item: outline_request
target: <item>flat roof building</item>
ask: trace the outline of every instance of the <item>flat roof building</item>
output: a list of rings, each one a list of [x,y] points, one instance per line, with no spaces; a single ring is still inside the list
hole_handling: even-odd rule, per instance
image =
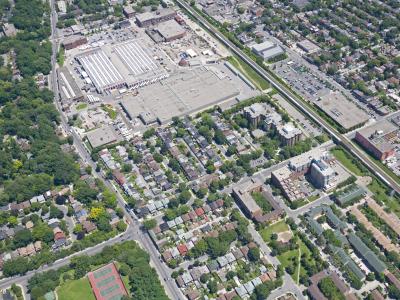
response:
[[[125,6],[123,9],[123,13],[126,17],[127,18],[131,18],[135,15],[135,11],[132,6]]]
[[[226,77],[218,77],[212,70],[203,67],[186,70],[181,70],[172,74],[172,75],[162,81],[155,83],[150,87],[145,87],[141,88],[136,96],[128,95],[121,100],[121,105],[130,118],[134,118],[145,112],[150,112],[156,116],[159,123],[164,124],[169,121],[175,116],[181,116],[193,113],[227,100],[232,99],[240,94],[240,90]]]
[[[338,124],[344,128],[344,129],[349,130],[365,123],[369,120],[369,115],[346,98],[340,92],[330,91],[328,94],[324,95],[314,102],[315,105],[324,112],[330,117]]]
[[[154,12],[146,12],[139,14],[136,15],[136,20],[137,24],[141,27],[146,27],[151,25],[155,25],[161,22],[162,22],[173,19],[177,14],[176,11],[170,8],[164,8],[158,10]]]
[[[320,47],[313,43],[309,40],[307,39],[305,39],[297,43],[297,46],[307,53],[308,54],[314,53],[320,50]]]
[[[185,29],[174,20],[176,19],[172,19],[165,22],[160,23],[156,28],[157,33],[158,32],[165,42],[169,42],[183,37],[186,33]]]
[[[77,56],[76,58],[88,74],[91,80],[99,93],[122,87],[124,86],[124,80],[121,74],[111,62],[107,56],[104,51],[99,48],[94,50],[89,51]]]
[[[302,136],[302,132],[299,128],[295,127],[293,123],[290,122],[283,125],[278,126],[277,129],[278,134],[282,144],[286,146],[292,146],[295,144],[300,140]]]
[[[243,109],[244,117],[249,121],[252,126],[257,127],[264,118],[267,113],[269,112],[268,107],[265,103],[255,103],[249,106],[248,106]]]
[[[253,45],[252,47],[252,51],[256,54],[262,57],[266,60],[273,58],[286,52],[278,45],[270,41],[265,41],[262,43]]]
[[[66,50],[70,50],[78,47],[87,43],[87,40],[85,36],[79,35],[72,35],[64,39],[62,43],[65,49]]]
[[[84,96],[77,84],[66,67],[62,67],[58,69],[57,69],[59,88],[62,100],[73,101],[82,101],[84,98]]]
[[[251,179],[250,181],[234,187],[232,191],[234,198],[238,201],[245,212],[249,217],[253,218],[257,216],[263,214],[261,209],[252,196],[251,193],[256,192],[254,191],[261,192],[262,190],[262,182],[255,179]]]
[[[331,187],[333,179],[334,179],[336,175],[335,172],[325,161],[321,160],[318,160],[313,162],[311,166],[310,173],[311,180],[316,187],[319,188],[324,189],[328,189]]]
[[[284,210],[280,207],[278,203],[270,192],[266,190],[264,184],[260,181],[256,179],[250,179],[252,180],[243,183],[234,187],[232,191],[233,196],[240,206],[245,212],[249,217],[260,223],[266,223],[276,221],[280,219],[284,214]],[[271,205],[272,211],[264,213],[255,200],[252,193],[257,192],[262,194],[263,198]]]
[[[370,126],[361,129],[357,131],[355,137],[356,141],[364,147],[366,151],[373,155],[377,159],[382,161],[388,159],[395,154],[395,142],[398,142],[399,138],[399,128],[395,124],[388,120],[383,119]]]
[[[114,143],[118,141],[118,137],[115,131],[111,125],[107,125],[91,131],[89,131],[86,135],[86,136],[92,148],[95,148]]]

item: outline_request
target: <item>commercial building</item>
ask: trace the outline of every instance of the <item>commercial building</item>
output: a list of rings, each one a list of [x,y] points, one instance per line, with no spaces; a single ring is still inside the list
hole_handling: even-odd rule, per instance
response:
[[[58,69],[57,68],[58,80],[59,88],[62,100],[71,101],[82,101],[84,98],[84,96],[77,84],[66,67],[62,67]]]
[[[330,117],[338,124],[347,130],[351,129],[364,124],[369,120],[369,115],[350,101],[338,91],[330,91],[330,92],[318,98],[314,103],[315,105]]]
[[[185,29],[174,20],[176,19],[172,19],[165,22],[159,24],[156,29],[165,42],[168,42],[184,37],[186,33]]]
[[[395,154],[395,143],[399,141],[399,128],[395,124],[388,120],[384,119],[370,126],[361,129],[356,132],[355,140],[363,147],[372,155],[377,159],[382,161],[387,159],[391,157]]]
[[[170,8],[164,8],[158,10],[154,12],[146,12],[139,14],[136,15],[136,20],[137,24],[141,27],[147,27],[151,25],[155,25],[162,22],[173,19],[177,14],[176,11]]]
[[[278,126],[277,128],[277,132],[279,136],[281,143],[286,146],[292,146],[300,140],[302,136],[302,132],[299,128],[295,127],[293,123],[290,122],[283,125]]]
[[[88,75],[88,84],[92,83],[96,89],[98,93],[106,93],[114,89],[129,88],[134,89],[151,84],[170,76],[158,63],[154,57],[156,54],[153,49],[149,49],[143,40],[135,39],[114,45],[110,44],[103,45],[101,48],[96,48],[76,55],[75,58],[82,66],[85,74]]]
[[[88,74],[97,91],[100,93],[114,89],[123,87],[125,83],[124,79],[120,73],[112,63],[103,50],[98,48],[93,50],[89,51],[77,56],[76,58]]]
[[[162,42],[169,42],[184,37],[186,33],[185,29],[181,26],[179,25],[175,19],[172,19],[165,22],[160,23],[157,27],[149,29],[146,30],[146,32],[153,40],[153,41],[157,43]]]
[[[297,46],[308,54],[311,54],[316,52],[320,50],[320,47],[313,43],[309,40],[307,39],[305,39],[297,43]]]
[[[135,118],[143,113],[150,112],[155,116],[160,124],[164,124],[168,122],[175,116],[181,116],[193,113],[227,100],[233,99],[239,95],[240,91],[230,79],[226,77],[219,77],[216,73],[209,69],[204,67],[189,69],[185,69],[174,73],[163,81],[155,83],[150,87],[142,87],[137,95],[125,95],[121,101],[121,105],[130,118]]]
[[[78,47],[87,43],[87,40],[85,36],[79,35],[72,35],[64,39],[62,43],[65,50],[70,50]]]
[[[100,128],[90,131],[86,134],[86,136],[92,148],[95,148],[114,143],[118,141],[118,137],[115,131],[111,125],[107,125]]]
[[[265,42],[258,44],[253,45],[252,47],[252,51],[256,54],[262,57],[266,60],[273,58],[286,52],[278,45],[270,41],[265,41]]]

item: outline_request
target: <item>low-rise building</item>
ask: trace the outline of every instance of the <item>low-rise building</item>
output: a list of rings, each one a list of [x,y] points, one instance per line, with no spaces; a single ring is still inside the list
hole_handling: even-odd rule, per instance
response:
[[[158,10],[154,12],[146,12],[139,14],[136,15],[136,20],[137,24],[141,27],[147,27],[151,25],[155,25],[165,21],[173,19],[177,14],[176,11],[170,8],[164,8]]]
[[[391,157],[395,154],[394,144],[399,140],[399,128],[393,123],[385,119],[380,120],[382,121],[377,122],[373,125],[361,129],[356,132],[355,140],[363,147],[372,155],[377,159],[382,161],[387,159]]]
[[[262,57],[266,60],[270,59],[285,53],[285,52],[282,47],[270,41],[265,41],[265,42],[258,44],[253,45],[252,47],[252,51],[256,54]]]

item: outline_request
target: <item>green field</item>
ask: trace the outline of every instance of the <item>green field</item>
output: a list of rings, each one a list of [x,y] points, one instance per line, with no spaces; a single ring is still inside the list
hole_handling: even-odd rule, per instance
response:
[[[283,232],[289,230],[289,226],[286,224],[284,220],[278,222],[268,226],[260,230],[259,232],[262,237],[266,243],[270,242],[270,239],[273,233],[278,233]]]
[[[95,300],[95,297],[91,289],[91,287],[89,281],[86,276],[85,277],[78,280],[71,280],[64,283],[57,289],[58,300],[84,299],[87,300]]]
[[[106,113],[107,111],[107,113],[112,120],[116,119],[116,118],[118,114],[113,108],[105,105],[102,105],[101,107]]]
[[[338,148],[335,148],[331,150],[332,153],[339,162],[346,168],[351,172],[357,176],[361,176],[363,175],[363,171],[355,164],[354,163],[352,158],[343,150]]]
[[[302,265],[301,267],[300,261],[301,255],[306,252],[309,256],[311,254],[310,250],[307,247],[300,239],[298,243],[299,245],[299,249],[288,251],[282,254],[277,257],[278,259],[281,263],[284,269],[288,266],[293,264],[294,262],[296,266],[295,271],[291,276],[296,283],[299,283],[299,276],[300,274],[305,275],[306,271]]]
[[[272,207],[268,201],[263,195],[262,193],[258,192],[254,192],[250,195],[252,195],[252,197],[258,205],[262,210],[264,214],[271,212],[273,210]]]
[[[240,59],[240,58],[233,56],[232,56],[228,58],[228,61],[233,65],[248,78],[252,81],[253,84],[257,86],[260,90],[264,90],[269,88],[270,87],[269,83],[265,80],[255,71],[247,64]]]
[[[86,108],[87,108],[88,105],[85,103],[78,103],[80,104],[76,105],[76,109],[78,110],[82,110]]]

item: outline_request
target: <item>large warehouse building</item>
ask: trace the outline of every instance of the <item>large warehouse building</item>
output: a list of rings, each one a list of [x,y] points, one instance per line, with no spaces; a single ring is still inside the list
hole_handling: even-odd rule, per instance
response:
[[[198,111],[226,100],[234,98],[240,94],[239,90],[227,77],[223,78],[219,77],[212,71],[203,67],[178,72],[163,81],[148,87],[140,89],[138,96],[127,96],[122,99],[121,104],[125,111],[132,119],[142,115],[154,115],[158,122],[163,124],[169,121],[175,116],[180,116]]]
[[[88,74],[91,80],[99,93],[110,90],[122,87],[124,84],[124,80],[122,76],[111,62],[107,56],[102,49],[96,49],[91,51],[90,51],[76,57],[85,70]]]
[[[79,62],[87,73],[99,93],[108,92],[115,89],[119,89],[123,87],[134,88],[141,87],[158,81],[169,76],[158,64],[153,57],[151,50],[146,49],[144,43],[140,40],[130,40],[130,41],[114,45],[108,45],[80,54],[75,57]]]

